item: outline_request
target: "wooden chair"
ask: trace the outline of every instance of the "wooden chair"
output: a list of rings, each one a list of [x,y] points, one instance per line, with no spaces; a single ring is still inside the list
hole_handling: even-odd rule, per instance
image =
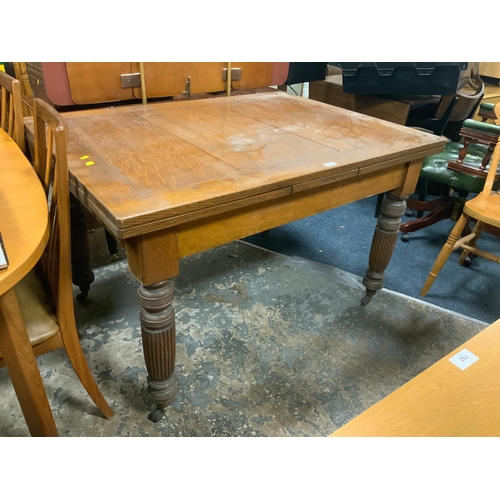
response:
[[[459,214],[465,199],[471,193],[478,193],[482,188],[482,184],[477,191],[473,191],[473,186],[477,188],[477,183],[472,180],[470,190],[467,182],[462,178],[463,188],[459,186],[457,192],[450,183],[450,179],[454,179],[446,170],[446,161],[441,168],[437,168],[431,161],[427,162],[427,158],[424,162],[417,187],[418,198],[411,198],[407,200],[408,211],[417,210],[417,218],[406,222],[401,225],[402,241],[409,241],[409,234],[429,226],[441,220],[448,218],[454,218],[455,214]],[[473,95],[463,93],[456,95],[460,98],[456,103],[449,118],[446,130],[444,135],[458,145],[451,144],[446,150],[446,154],[450,153],[452,160],[461,147],[458,143],[462,128],[462,123],[473,116],[479,105],[484,94],[484,84],[481,82],[479,87]],[[429,181],[440,189],[442,196],[432,201],[426,201],[426,196]],[[450,189],[454,189],[459,196],[450,197]]]
[[[26,153],[23,117],[21,90],[20,82],[6,73],[0,71],[0,127],[8,133],[18,145],[23,152]]]
[[[471,79],[468,90],[462,90],[456,94],[442,96],[436,109],[429,115],[422,114],[419,109],[420,114],[408,117],[406,125],[437,135],[443,135],[451,141],[459,141],[461,126],[464,120],[471,118],[480,104],[485,92],[484,82],[480,81],[477,84]],[[436,202],[426,202],[429,181],[436,183],[441,186],[442,191],[448,193],[449,188],[446,184],[440,183],[440,179],[436,179],[434,169],[427,173],[423,167],[416,189],[417,198],[411,198],[407,200],[407,211],[410,216],[413,210],[417,210],[417,219],[402,224],[401,228],[403,241],[409,241],[409,233],[413,232],[450,216],[449,212],[445,213],[440,209],[436,211]],[[384,194],[378,196],[375,217],[378,217]],[[424,212],[431,212],[425,216]],[[443,197],[442,203],[446,202]]]
[[[111,418],[113,412],[102,395],[92,375],[80,344],[74,313],[70,255],[70,217],[68,169],[66,152],[67,142],[67,129],[62,117],[51,106],[39,99],[34,99],[34,167],[46,192],[49,209],[49,224],[51,233],[44,253],[36,268],[14,287],[18,300],[22,315],[33,349],[35,356],[63,347],[78,377],[92,399],[106,417]],[[6,366],[1,357],[0,366]],[[55,155],[52,154],[55,145]]]
[[[420,293],[422,297],[426,295],[443,266],[453,251],[459,249],[463,250],[459,259],[459,264],[463,265],[467,257],[471,254],[487,259],[500,264],[500,257],[490,252],[480,250],[477,246],[477,242],[486,224],[500,229],[500,193],[493,190],[493,185],[498,175],[497,171],[500,157],[500,142],[497,138],[500,134],[500,126],[480,123],[483,125],[496,128],[497,142],[492,157],[483,190],[474,198],[465,202],[462,214],[452,230],[445,244],[441,250],[427,279]],[[477,221],[473,231],[468,235],[460,237],[466,225],[471,218]],[[495,107],[495,115],[500,117],[500,102]]]
[[[480,105],[478,112],[478,117],[482,119],[481,120],[482,122],[486,122],[489,120],[495,121],[497,118],[495,115],[494,110],[495,104],[490,102],[482,102]]]

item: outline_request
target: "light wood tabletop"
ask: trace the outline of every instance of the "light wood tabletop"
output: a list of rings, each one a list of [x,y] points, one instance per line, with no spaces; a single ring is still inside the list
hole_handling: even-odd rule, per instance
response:
[[[48,239],[48,214],[46,198],[37,176],[32,167],[17,145],[6,132],[0,129],[0,212],[2,216],[0,222],[0,229],[9,259],[10,264],[8,268],[0,271],[0,295],[4,293],[11,288],[31,270],[42,254]]]
[[[150,394],[160,410],[175,396],[176,388],[173,372],[175,361],[175,337],[172,278],[178,274],[180,258],[372,195],[387,192],[374,236],[365,283],[367,290],[365,305],[383,285],[384,273],[395,245],[406,197],[414,191],[423,158],[442,150],[445,142],[442,138],[343,109],[280,92],[112,107],[64,113],[69,129],[68,156],[71,192],[125,247],[130,270],[140,283],[139,294],[143,340]]]
[[[500,363],[500,320],[498,320],[429,368],[333,433],[333,437],[377,436],[392,437],[495,437],[500,436],[500,371],[498,367]]]
[[[7,269],[0,270],[0,349],[30,431],[33,436],[56,436],[57,431],[38,368],[13,288],[36,264],[44,251],[49,235],[47,201],[41,184],[33,168],[17,145],[4,131],[0,129],[0,212],[2,216],[0,220],[0,228],[9,264]]]

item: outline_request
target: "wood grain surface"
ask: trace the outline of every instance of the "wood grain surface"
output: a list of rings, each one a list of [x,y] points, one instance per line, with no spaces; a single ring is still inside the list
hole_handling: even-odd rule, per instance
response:
[[[193,101],[159,103],[65,113],[70,132],[68,151],[72,189],[77,198],[120,239],[171,226],[174,219],[182,215],[184,223],[234,209],[234,202],[240,207],[258,204],[262,195],[268,198],[285,196],[292,193],[297,186],[312,182],[318,186],[330,183],[334,175],[356,176],[402,164],[440,151],[445,143],[441,138],[332,106],[278,92]]]
[[[497,321],[397,390],[332,434],[333,437],[342,436],[458,436],[500,436],[500,372],[498,368],[500,361],[500,321]],[[449,360],[460,351],[467,350],[480,359],[463,370]]]
[[[0,212],[2,216],[0,220],[0,228],[9,261],[9,268],[0,271],[0,296],[12,287],[19,281],[31,270],[42,254],[48,239],[48,213],[47,202],[40,182],[33,168],[15,142],[10,138],[6,132],[0,129],[0,157],[1,161],[0,176]]]

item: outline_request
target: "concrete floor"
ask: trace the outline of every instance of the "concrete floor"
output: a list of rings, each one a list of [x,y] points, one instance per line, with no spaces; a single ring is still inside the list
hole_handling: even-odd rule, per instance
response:
[[[96,277],[85,305],[75,301],[77,321],[82,337],[82,344],[101,390],[116,413],[109,421],[101,416],[80,385],[62,350],[40,356],[38,361],[59,433],[66,436],[326,436],[378,401],[484,328],[485,324],[388,291],[380,291],[367,307],[359,306],[364,290],[360,278],[323,264],[276,254],[245,243],[237,242],[182,260],[180,276],[175,280],[177,335],[177,366],[178,394],[160,422],[154,424],[146,418],[150,401],[146,393],[146,374],[141,346],[136,281],[128,271],[122,248],[119,262],[111,263],[107,254],[102,229],[91,233],[92,261]],[[0,436],[25,436],[29,434],[6,371],[0,371]]]

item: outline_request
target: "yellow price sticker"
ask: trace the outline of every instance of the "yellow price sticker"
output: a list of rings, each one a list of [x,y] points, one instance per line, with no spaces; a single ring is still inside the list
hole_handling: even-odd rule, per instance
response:
[[[85,163],[86,166],[90,166],[95,164],[94,163],[93,161],[89,161]]]

